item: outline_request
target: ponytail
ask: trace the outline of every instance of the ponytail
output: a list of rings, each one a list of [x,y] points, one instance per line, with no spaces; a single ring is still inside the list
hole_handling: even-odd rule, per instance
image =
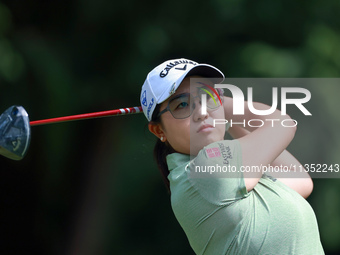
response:
[[[167,189],[170,194],[170,184],[168,179],[169,171],[168,166],[166,160],[166,156],[174,152],[170,145],[165,144],[167,143],[162,142],[159,140],[157,140],[157,141],[154,148],[154,159],[155,159],[159,170],[162,176],[162,178]]]
[[[170,184],[168,179],[169,171],[166,159],[167,155],[168,155],[175,152],[174,150],[168,142],[163,142],[158,139],[157,140],[154,149],[153,153],[154,155],[154,159],[156,160],[157,166],[160,172],[165,185],[169,193],[170,193]],[[157,119],[158,114],[160,110],[160,105],[161,104],[157,105],[154,111],[152,121],[150,121],[156,124],[156,123],[160,123],[161,121],[159,117]]]

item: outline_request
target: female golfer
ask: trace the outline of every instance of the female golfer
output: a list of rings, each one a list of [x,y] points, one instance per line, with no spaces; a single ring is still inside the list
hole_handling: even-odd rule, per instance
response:
[[[292,155],[285,150],[293,138],[296,130],[295,124],[288,115],[283,116],[279,110],[267,116],[258,116],[253,114],[244,102],[244,115],[233,115],[233,99],[223,96],[221,89],[214,89],[214,84],[223,82],[224,74],[215,67],[185,59],[168,60],[156,67],[148,75],[141,90],[141,101],[144,112],[149,122],[148,126],[150,131],[159,138],[154,149],[155,156],[158,166],[171,193],[171,205],[177,219],[186,234],[191,246],[197,254],[324,254],[320,240],[317,222],[313,210],[306,200],[313,188],[313,184],[308,174],[304,172],[295,173],[290,168],[289,177],[295,176],[300,178],[288,178],[281,172],[267,173],[263,171],[264,167],[286,167],[300,164]],[[227,125],[217,124],[216,120],[226,120],[239,124],[230,126],[228,130],[234,140],[224,140]],[[257,128],[247,126],[247,122],[254,119],[262,120],[263,125]],[[254,108],[262,111],[270,107],[260,103],[254,103]],[[275,123],[264,119],[276,119]],[[279,124],[285,119],[285,126]]]

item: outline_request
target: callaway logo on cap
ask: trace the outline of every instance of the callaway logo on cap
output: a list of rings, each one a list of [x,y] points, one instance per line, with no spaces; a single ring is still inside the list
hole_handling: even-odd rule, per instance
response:
[[[163,102],[167,99],[174,93],[181,83],[184,78],[188,75],[199,75],[204,77],[219,78],[218,82],[222,82],[224,79],[224,74],[218,69],[210,65],[206,64],[199,64],[193,61],[186,59],[182,58],[180,59],[169,60],[164,62],[155,68],[148,74],[146,79],[142,87],[141,96],[140,100],[142,105],[143,111],[148,121],[151,121],[154,110],[157,104],[159,104]]]

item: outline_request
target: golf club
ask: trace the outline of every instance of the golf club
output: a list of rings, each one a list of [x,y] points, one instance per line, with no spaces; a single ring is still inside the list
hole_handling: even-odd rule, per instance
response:
[[[0,115],[0,155],[4,156],[10,159],[17,160],[23,159],[28,149],[30,143],[31,135],[30,127],[34,126],[73,121],[77,120],[97,118],[131,114],[143,112],[142,108],[141,106],[137,107],[124,108],[106,111],[75,115],[55,118],[33,121],[30,122],[26,110],[21,106],[12,106]]]

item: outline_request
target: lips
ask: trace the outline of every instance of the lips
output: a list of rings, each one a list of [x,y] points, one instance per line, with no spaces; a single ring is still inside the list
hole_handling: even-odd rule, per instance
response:
[[[198,133],[202,131],[208,130],[212,128],[213,128],[213,126],[208,124],[205,124],[201,126],[200,127],[197,132]]]

